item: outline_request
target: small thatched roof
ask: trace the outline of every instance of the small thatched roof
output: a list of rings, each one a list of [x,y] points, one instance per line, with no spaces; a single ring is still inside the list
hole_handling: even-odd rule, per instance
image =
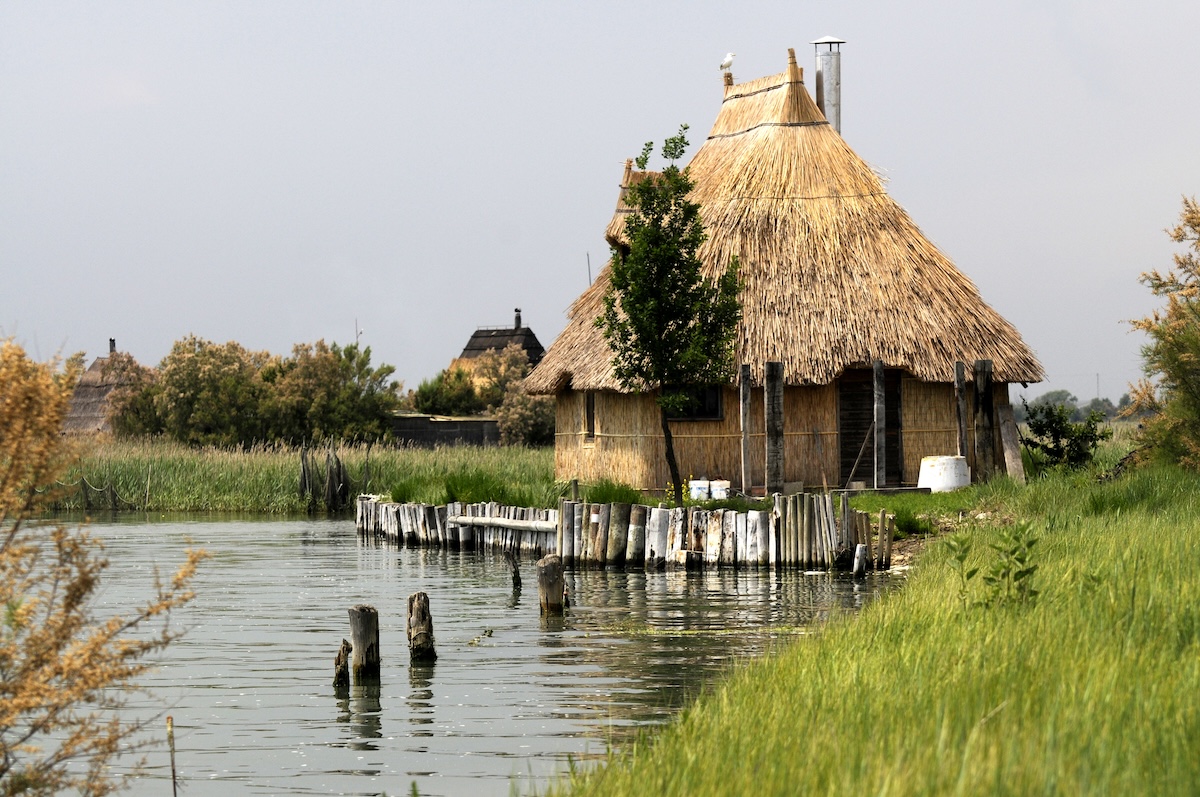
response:
[[[107,416],[107,400],[110,393],[118,386],[117,382],[108,380],[104,372],[108,361],[108,357],[97,357],[81,377],[73,393],[69,409],[63,425],[63,430],[70,434],[84,434],[112,431]]]
[[[725,97],[711,133],[688,167],[708,237],[700,252],[708,276],[716,276],[736,254],[741,264],[743,318],[737,341],[737,362],[750,364],[754,382],[761,385],[765,361],[782,361],[788,385],[828,384],[848,368],[866,366],[877,359],[927,381],[952,382],[955,362],[992,359],[995,379],[1004,382],[1037,382],[1043,378],[1042,368],[1015,328],[984,302],[975,285],[923,235],[907,213],[886,193],[879,178],[827,122],[805,88],[792,51],[784,73],[725,88]],[[569,308],[567,326],[525,383],[532,393],[555,393],[569,386],[586,390],[618,390],[605,340],[594,324],[609,284],[609,266]],[[616,212],[606,231],[610,243],[619,243],[628,209],[623,202],[626,187],[645,176],[627,165]]]

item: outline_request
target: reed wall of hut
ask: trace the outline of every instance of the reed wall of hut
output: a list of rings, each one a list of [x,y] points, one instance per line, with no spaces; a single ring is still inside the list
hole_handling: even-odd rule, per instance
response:
[[[587,431],[586,391],[565,390],[556,396],[555,478],[561,481],[615,479],[647,491],[665,490],[669,482],[658,408],[651,395],[594,391],[593,435]],[[843,441],[839,427],[839,383],[784,389],[785,432],[785,480],[790,486],[844,487],[849,476],[841,454],[847,444],[856,448],[863,442],[859,435]],[[925,382],[908,375],[899,380],[898,477],[887,486],[916,486],[923,457],[957,454],[957,412],[953,384]],[[736,485],[741,483],[741,433],[738,390],[731,386],[722,389],[722,417],[717,420],[673,420],[671,426],[678,461],[685,478],[727,479]],[[762,387],[751,390],[748,483],[760,488],[765,484],[765,424]],[[853,479],[871,484],[872,449],[869,444]],[[974,428],[968,419],[968,465],[975,470]],[[1009,404],[1007,385],[1000,384],[995,391],[995,407]],[[973,397],[968,396],[968,412],[973,414]],[[995,451],[1002,451],[997,429]]]

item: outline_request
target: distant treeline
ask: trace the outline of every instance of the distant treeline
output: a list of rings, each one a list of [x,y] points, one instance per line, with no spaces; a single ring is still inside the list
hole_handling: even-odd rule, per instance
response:
[[[294,345],[291,356],[279,357],[264,351],[250,351],[234,341],[219,344],[191,335],[177,341],[156,369],[146,368],[124,352],[110,355],[104,376],[118,385],[109,396],[109,418],[116,436],[163,436],[190,445],[243,446],[262,441],[302,441],[328,439],[359,441],[377,440],[391,434],[391,418],[401,402],[399,383],[390,378],[395,370],[391,365],[370,366],[370,347],[329,345],[322,341]]]
[[[1076,422],[1085,421],[1093,413],[1098,413],[1102,420],[1112,420],[1130,410],[1132,403],[1130,395],[1126,392],[1115,405],[1110,399],[1097,397],[1085,404],[1080,405],[1076,396],[1066,390],[1053,390],[1045,393],[1027,402],[1028,407],[1047,406],[1060,406],[1069,410],[1069,420]],[[1014,404],[1014,415],[1017,422],[1025,422],[1027,418],[1026,402],[1021,401]]]

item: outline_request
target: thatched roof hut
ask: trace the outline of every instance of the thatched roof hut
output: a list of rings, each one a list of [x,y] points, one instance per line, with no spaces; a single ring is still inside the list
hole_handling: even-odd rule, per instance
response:
[[[102,356],[95,359],[82,375],[72,395],[71,403],[63,427],[65,433],[72,434],[90,434],[111,432],[111,426],[108,419],[108,396],[120,384],[105,373],[109,357]],[[115,353],[115,339],[109,339],[109,355]]]
[[[741,265],[743,318],[735,345],[738,362],[750,365],[752,384],[762,386],[765,362],[782,361],[785,384],[795,388],[831,386],[846,374],[881,360],[900,378],[928,384],[953,384],[956,361],[992,360],[997,383],[1041,381],[1043,369],[1016,329],[984,301],[975,285],[933,244],[885,190],[879,178],[828,123],[806,89],[792,51],[783,73],[736,85],[727,77],[722,105],[709,135],[688,166],[708,237],[700,252],[707,276],[716,276],[737,256]],[[594,324],[610,282],[608,266],[569,309],[567,326],[526,382],[527,390],[569,400],[573,391],[620,393],[605,340]],[[621,247],[626,208],[622,200],[626,186],[644,177],[627,163],[616,211],[606,230],[610,245]],[[838,434],[837,421],[791,418],[788,425],[815,428],[814,434]],[[908,463],[915,450],[906,453],[903,480],[911,482]],[[815,470],[794,473],[799,481],[813,478]],[[565,446],[572,431],[559,431]]]

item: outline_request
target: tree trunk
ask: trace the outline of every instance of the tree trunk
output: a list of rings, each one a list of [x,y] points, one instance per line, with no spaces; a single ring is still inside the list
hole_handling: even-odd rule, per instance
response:
[[[673,445],[673,440],[668,421],[667,410],[660,406],[660,415],[665,445],[665,454],[674,491],[674,498],[677,506],[683,507],[683,487]]]

